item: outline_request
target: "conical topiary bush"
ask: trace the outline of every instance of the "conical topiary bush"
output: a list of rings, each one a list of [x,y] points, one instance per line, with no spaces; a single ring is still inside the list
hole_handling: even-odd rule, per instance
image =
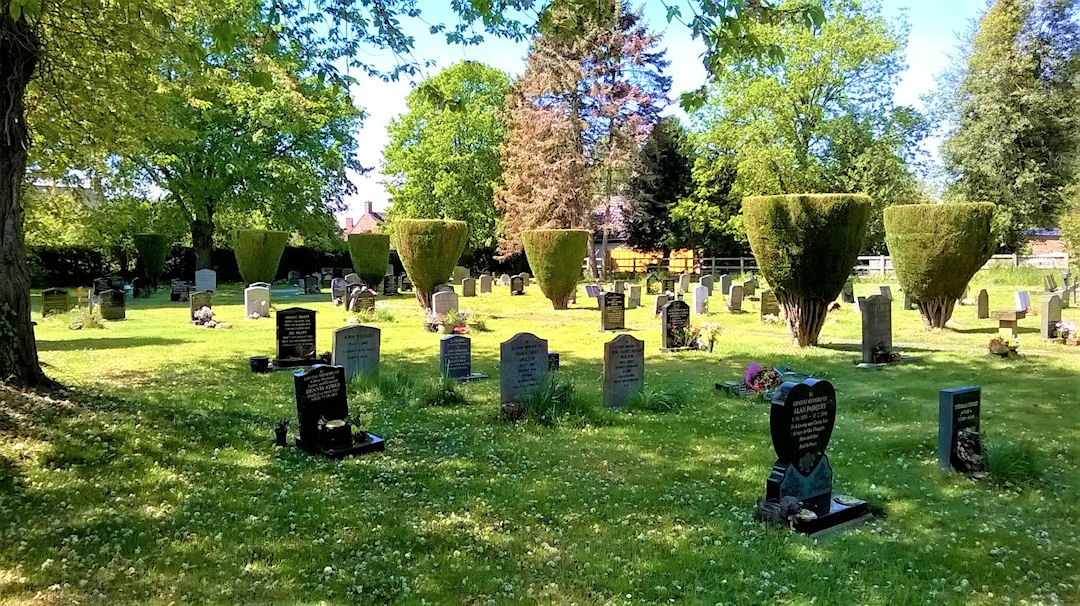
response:
[[[359,233],[348,235],[348,247],[354,271],[365,284],[371,288],[377,288],[385,275],[390,256],[390,238],[388,234],[370,233]]]
[[[431,298],[435,286],[448,280],[464,249],[468,230],[466,222],[451,220],[404,219],[395,221],[392,240],[413,286],[417,298],[422,307],[427,311],[431,306]]]
[[[272,282],[276,275],[282,254],[287,243],[289,234],[282,231],[256,230],[238,230],[235,235],[234,250],[240,274],[247,283],[258,282]]]
[[[159,284],[166,257],[171,246],[170,238],[163,234],[135,234],[133,239],[137,254],[137,273],[144,279],[151,288],[156,290]]]
[[[884,210],[885,239],[900,285],[916,302],[926,325],[931,328],[943,328],[951,317],[956,302],[962,295],[972,277],[993,255],[995,244],[991,228],[995,207],[989,203],[958,203],[954,204],[924,204],[892,206]]]
[[[792,195],[750,197],[743,200],[743,211],[749,241],[760,271],[773,288],[786,317],[793,340],[801,347],[816,345],[830,305],[840,293],[860,251],[867,228],[870,205],[869,196],[855,194],[796,194]]]
[[[586,253],[589,231],[569,229],[546,229],[527,231],[523,233],[524,250],[531,269],[543,293],[552,303],[554,310],[565,310],[582,274],[582,264]]]

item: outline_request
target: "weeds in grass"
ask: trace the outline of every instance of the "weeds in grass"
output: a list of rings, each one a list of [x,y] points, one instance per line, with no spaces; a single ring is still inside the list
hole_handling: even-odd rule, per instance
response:
[[[627,410],[664,413],[673,411],[681,407],[686,402],[686,394],[681,391],[652,387],[646,387],[629,399],[627,406]]]
[[[362,394],[374,392],[375,396],[383,400],[389,400],[399,402],[405,402],[409,400],[415,388],[415,382],[411,375],[399,369],[388,374],[372,375],[360,375],[354,378],[350,384],[351,391]]]
[[[356,319],[358,323],[389,323],[394,321],[394,316],[389,309],[381,307],[377,307],[373,309],[367,309],[356,312],[352,314]]]
[[[97,311],[89,308],[80,308],[72,311],[72,318],[69,327],[74,330],[89,329],[104,329],[104,324],[103,319]]]
[[[986,448],[986,462],[989,480],[1000,485],[1017,487],[1036,483],[1042,478],[1045,467],[1044,461],[1033,441],[1025,438],[1015,442],[999,441],[988,441]]]
[[[415,392],[417,402],[423,406],[440,406],[444,407],[461,405],[469,403],[460,383],[451,379],[444,377],[419,385]]]
[[[527,395],[525,402],[525,418],[543,425],[554,425],[572,417],[581,418],[590,418],[592,414],[591,406],[576,394],[572,380],[563,373],[552,373]]]

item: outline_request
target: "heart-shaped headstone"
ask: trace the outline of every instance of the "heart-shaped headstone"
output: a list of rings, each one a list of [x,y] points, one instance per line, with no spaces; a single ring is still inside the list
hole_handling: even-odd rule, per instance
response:
[[[809,474],[817,465],[824,455],[834,427],[836,411],[836,396],[834,387],[827,381],[809,378],[800,383],[787,382],[783,384],[772,401],[770,417],[770,431],[773,445],[780,465],[793,465],[803,474]]]

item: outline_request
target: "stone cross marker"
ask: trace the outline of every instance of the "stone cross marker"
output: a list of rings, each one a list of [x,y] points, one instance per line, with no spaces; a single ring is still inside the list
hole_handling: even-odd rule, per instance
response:
[[[530,333],[519,333],[500,345],[500,403],[519,402],[546,377],[548,370],[548,344],[546,340],[541,339]]]
[[[195,272],[195,291],[216,291],[216,272],[211,269],[202,269]]]
[[[728,298],[727,308],[729,312],[736,313],[742,311],[742,303],[744,291],[742,285],[732,285]]]
[[[776,316],[780,316],[780,307],[777,299],[774,293],[770,288],[762,291],[760,298],[760,317],[763,318],[768,315]]]
[[[349,325],[337,329],[333,332],[332,365],[343,367],[346,380],[350,380],[354,377],[362,375],[376,376],[379,370],[381,338],[381,332],[379,328],[361,325]]]
[[[42,317],[52,314],[65,313],[71,309],[71,305],[68,291],[62,289],[53,288],[42,291]]]
[[[277,366],[295,366],[308,364],[314,362],[316,354],[316,326],[315,311],[295,307],[278,311],[276,315]]]
[[[1055,339],[1059,336],[1062,313],[1062,299],[1056,294],[1048,297],[1043,300],[1040,311],[1040,335],[1045,339]]]
[[[601,330],[608,331],[625,329],[625,295],[617,292],[606,292],[601,297]]]
[[[462,297],[476,297],[476,279],[471,277],[467,277],[462,279],[461,283],[462,287]]]
[[[885,363],[891,361],[892,351],[892,331],[891,302],[882,295],[874,295],[868,298],[859,297],[859,307],[862,324],[862,335],[861,350],[863,363]]]
[[[195,292],[190,294],[189,304],[190,316],[190,320],[194,321],[196,313],[200,311],[203,307],[212,308],[212,293],[208,291],[203,291],[201,292]]]
[[[100,314],[104,320],[123,320],[126,316],[126,302],[124,292],[110,289],[99,293],[99,300]]]
[[[371,290],[361,286],[356,286],[352,288],[349,300],[347,310],[353,313],[370,312],[374,312],[376,307],[376,299],[375,295]]]
[[[509,284],[510,284],[510,295],[524,295],[524,289],[525,281],[523,277],[519,275],[511,277]]]
[[[442,316],[458,310],[458,296],[452,291],[436,292],[431,298],[432,304],[432,308],[435,314]]]
[[[265,318],[269,317],[270,292],[269,288],[262,286],[250,286],[244,290],[245,312],[245,317],[249,319],[256,317],[261,318]]]
[[[981,388],[976,386],[966,386],[940,390],[939,395],[939,415],[938,454],[939,464],[942,469],[958,471],[964,473],[980,470],[983,452],[980,431]]]
[[[628,288],[628,292],[627,309],[633,309],[641,306],[642,287],[639,285],[630,285]]]
[[[732,280],[730,274],[722,274],[720,277],[720,292],[725,296],[729,295],[732,284]]]
[[[693,288],[693,297],[694,313],[700,315],[708,313],[708,287],[699,283],[698,285]]]
[[[664,305],[661,311],[662,350],[677,349],[690,345],[685,342],[684,334],[689,325],[690,310],[689,305],[680,300],[674,300]]]
[[[607,407],[622,408],[628,399],[641,390],[644,384],[644,341],[623,333],[604,345],[604,383],[603,387],[604,403]]]
[[[480,276],[479,283],[480,293],[483,294],[492,293],[492,285],[493,279],[491,275],[485,274]]]
[[[988,299],[988,294],[986,289],[981,289],[977,296],[977,319],[988,319],[990,316],[989,304]]]

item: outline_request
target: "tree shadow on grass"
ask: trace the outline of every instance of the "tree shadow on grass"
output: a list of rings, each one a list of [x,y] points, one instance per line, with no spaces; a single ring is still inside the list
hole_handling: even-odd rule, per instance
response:
[[[37,340],[38,351],[71,351],[89,349],[124,349],[136,347],[178,345],[186,343],[188,340],[156,337],[107,337],[103,338],[88,338],[50,341],[46,340]]]

